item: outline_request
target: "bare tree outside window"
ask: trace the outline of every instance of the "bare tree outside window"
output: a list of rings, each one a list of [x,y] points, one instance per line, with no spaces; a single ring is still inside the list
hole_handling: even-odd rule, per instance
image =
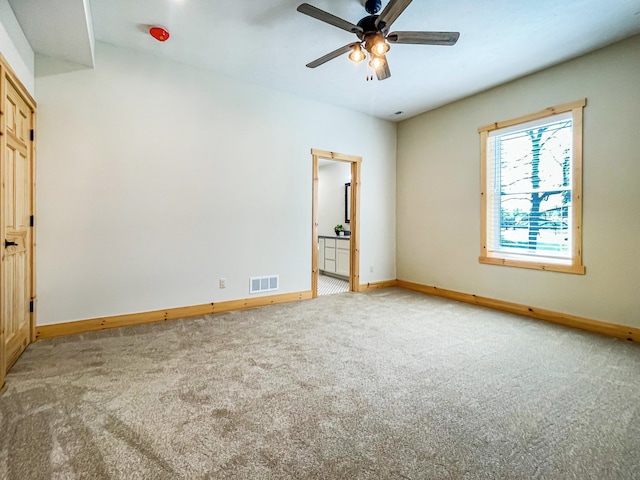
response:
[[[557,253],[567,254],[570,250],[569,235],[571,195],[570,174],[570,167],[572,132],[572,122],[568,120],[495,137],[494,151],[499,151],[500,162],[498,175],[500,196],[500,247],[534,251],[540,250],[550,254]]]

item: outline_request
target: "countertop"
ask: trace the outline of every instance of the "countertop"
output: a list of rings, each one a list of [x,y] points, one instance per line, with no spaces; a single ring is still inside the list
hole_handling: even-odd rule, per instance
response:
[[[318,238],[338,239],[348,240],[352,237],[350,235],[348,236],[337,236],[335,235],[331,236],[323,235],[319,235]]]

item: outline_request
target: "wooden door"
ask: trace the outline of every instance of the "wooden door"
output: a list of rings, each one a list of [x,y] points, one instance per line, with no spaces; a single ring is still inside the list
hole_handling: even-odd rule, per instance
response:
[[[0,330],[3,337],[4,359],[0,367],[3,375],[11,368],[31,340],[32,280],[32,228],[33,178],[32,165],[33,149],[32,143],[34,110],[22,94],[17,82],[13,80],[7,69],[3,67],[2,80],[2,134],[1,139],[2,149],[0,167],[1,186],[0,245],[1,254],[0,275]],[[0,378],[0,387],[4,379]]]

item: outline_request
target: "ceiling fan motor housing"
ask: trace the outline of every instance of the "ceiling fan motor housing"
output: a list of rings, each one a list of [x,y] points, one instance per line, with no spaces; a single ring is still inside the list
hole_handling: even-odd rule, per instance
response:
[[[363,31],[363,34],[357,33],[358,37],[362,40],[366,34],[370,33],[374,33],[378,31],[375,23],[379,16],[377,15],[372,15],[362,18],[357,24],[357,26],[361,27]]]
[[[369,13],[373,15],[377,13],[381,8],[381,0],[366,0],[365,5],[365,10]]]

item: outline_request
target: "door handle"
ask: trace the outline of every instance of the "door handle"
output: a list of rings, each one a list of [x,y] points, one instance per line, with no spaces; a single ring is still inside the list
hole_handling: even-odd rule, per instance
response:
[[[5,248],[7,248],[11,246],[17,246],[18,244],[18,243],[11,241],[9,241],[5,239],[4,245],[5,243]]]

